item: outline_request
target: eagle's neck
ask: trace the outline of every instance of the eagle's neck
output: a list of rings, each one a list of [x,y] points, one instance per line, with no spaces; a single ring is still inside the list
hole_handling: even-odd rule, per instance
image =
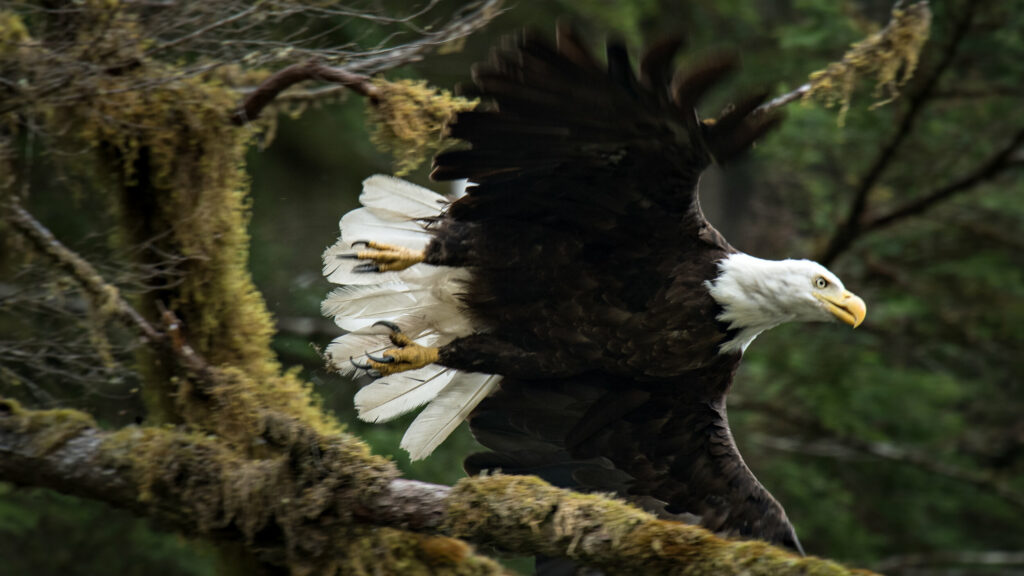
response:
[[[719,353],[742,353],[760,333],[783,323],[797,319],[797,315],[791,309],[785,295],[790,292],[790,277],[786,272],[791,260],[774,261],[759,259],[743,253],[735,253],[718,262],[719,274],[714,280],[705,282],[711,296],[723,309],[716,319],[725,325],[734,336],[720,347]]]

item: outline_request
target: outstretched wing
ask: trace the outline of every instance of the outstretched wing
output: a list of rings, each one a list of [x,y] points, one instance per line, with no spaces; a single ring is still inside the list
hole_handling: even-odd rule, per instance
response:
[[[475,474],[483,470],[502,470],[507,473],[536,475],[555,485],[582,491],[613,492],[661,516],[700,525],[722,535],[761,539],[804,553],[782,507],[757,480],[739,455],[728,426],[723,398],[712,403],[695,396],[678,383],[659,386],[650,383],[611,381],[607,376],[589,374],[582,377],[552,381],[504,381],[497,392],[481,403],[469,421],[476,438],[492,452],[473,454],[464,462],[468,473]]]
[[[723,162],[748,147],[753,140],[774,125],[776,117],[750,114],[763,98],[757,96],[740,102],[714,123],[701,122],[693,109],[702,96],[736,66],[731,57],[710,58],[688,73],[669,74],[679,41],[668,41],[655,45],[642,59],[639,78],[634,73],[626,50],[620,44],[609,44],[606,66],[599,64],[569,27],[559,26],[556,47],[535,34],[524,33],[494,51],[489,61],[475,67],[472,94],[486,100],[478,110],[460,113],[450,127],[451,136],[467,141],[471,148],[443,153],[436,158],[432,178],[443,180],[466,178],[477,185],[449,211],[455,220],[535,218],[571,226],[584,233],[602,232],[626,223],[621,215],[639,216],[627,230],[650,233],[648,219],[669,224],[671,233],[686,232],[695,236],[705,224],[694,201],[698,177],[714,158]],[[692,220],[679,221],[683,214],[691,214]]]

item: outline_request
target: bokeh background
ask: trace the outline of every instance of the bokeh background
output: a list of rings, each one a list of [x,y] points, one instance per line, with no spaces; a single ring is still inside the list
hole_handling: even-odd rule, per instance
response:
[[[828,264],[869,305],[868,321],[855,332],[829,325],[785,326],[761,336],[748,351],[729,402],[734,434],[747,462],[765,486],[783,503],[808,553],[898,574],[1024,574],[1024,147],[1020,147],[1024,121],[1024,7],[1018,2],[978,2],[933,1],[934,26],[916,75],[896,101],[874,108],[873,80],[862,79],[842,126],[835,110],[815,103],[789,105],[786,122],[743,159],[706,177],[701,195],[705,211],[736,247],[759,257],[821,257],[863,191],[865,205],[855,239]],[[317,352],[339,333],[318,311],[330,287],[322,278],[320,253],[337,238],[339,216],[356,206],[361,181],[372,174],[393,172],[394,158],[370,143],[363,98],[350,95],[280,117],[275,135],[248,154],[252,186],[251,271],[279,325],[275,349],[285,364],[299,366],[329,409],[381,454],[391,454],[408,477],[448,484],[462,476],[461,459],[477,447],[464,426],[425,462],[410,463],[397,444],[410,418],[378,426],[356,421],[351,398],[359,384],[326,372]],[[443,89],[468,81],[470,68],[503,35],[528,26],[552,34],[557,18],[573,19],[598,50],[610,36],[624,38],[634,53],[656,38],[681,33],[690,43],[684,62],[724,49],[741,53],[745,67],[728,86],[710,97],[702,112],[714,116],[735,94],[766,88],[779,95],[794,88],[888,21],[891,2],[842,0],[676,1],[671,0],[514,2],[482,32],[455,47],[385,75],[389,78],[423,78]],[[0,483],[0,574],[215,574],[216,558],[205,546],[100,504],[41,490],[24,490]],[[40,377],[36,389],[7,377],[0,379],[0,392],[33,405],[87,408],[112,427],[145,418],[131,380],[84,383]],[[68,244],[100,261],[116,260],[106,238],[111,216],[85,194],[69,194],[66,186],[42,178],[31,200],[32,210]],[[10,286],[34,282],[32,270],[3,270],[0,312],[16,304]],[[337,33],[363,37],[375,31],[355,21]],[[445,187],[428,181],[426,165],[406,177],[443,192]],[[15,356],[1,356],[5,371],[20,371]],[[39,327],[54,334],[74,326]],[[1018,146],[999,156],[1016,137]]]

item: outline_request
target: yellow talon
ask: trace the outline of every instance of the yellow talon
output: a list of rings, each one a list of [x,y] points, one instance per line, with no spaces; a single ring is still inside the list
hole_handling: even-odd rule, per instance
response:
[[[412,250],[404,247],[391,245],[372,241],[360,242],[370,249],[356,252],[354,258],[362,260],[369,260],[373,264],[365,264],[370,267],[362,271],[384,272],[391,271],[399,271],[421,262],[426,258],[423,250]]]
[[[367,363],[363,365],[353,362],[358,367],[363,368],[383,376],[417,369],[439,361],[439,349],[435,347],[427,347],[417,344],[400,331],[393,331],[390,336],[390,340],[397,347],[385,350],[379,358],[367,354]]]

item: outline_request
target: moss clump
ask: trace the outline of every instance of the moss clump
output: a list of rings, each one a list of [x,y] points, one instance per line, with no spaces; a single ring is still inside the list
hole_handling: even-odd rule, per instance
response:
[[[813,72],[809,78],[811,89],[804,95],[804,99],[817,99],[829,107],[840,105],[839,124],[843,124],[850,104],[857,77],[874,76],[876,80],[874,95],[879,100],[873,104],[872,109],[889,103],[899,95],[899,89],[912,77],[917,65],[922,47],[930,35],[931,12],[927,2],[919,2],[905,8],[894,8],[890,23],[882,30],[852,46],[841,61],[831,63],[826,69]]]
[[[406,533],[394,529],[354,527],[348,531],[345,547],[337,559],[326,571],[320,566],[317,570],[317,574],[371,576],[386,571],[390,573],[408,575],[493,575],[506,573],[497,562],[472,553],[472,548],[462,542],[448,538]]]
[[[818,575],[871,574],[864,571],[849,570],[835,563],[814,558],[803,558],[763,542],[724,540],[701,528],[658,519],[625,503],[593,495],[582,495],[555,488],[536,478],[496,475],[465,479],[455,486],[448,500],[446,531],[457,537],[471,537],[511,552],[563,556],[618,574],[747,574],[751,576],[785,574]]]
[[[367,110],[372,127],[371,140],[381,151],[391,151],[396,159],[395,174],[401,176],[416,169],[426,158],[445,146],[444,127],[456,113],[474,109],[479,100],[471,100],[451,95],[449,91],[436,89],[427,85],[425,80],[400,80],[392,83],[381,79],[373,79],[375,94]]]
[[[30,36],[28,30],[20,16],[8,10],[0,10],[0,56],[4,56],[10,53],[17,51],[22,44],[30,40]]]
[[[352,511],[362,501],[374,497],[397,473],[392,463],[370,454],[365,444],[352,437],[343,436],[326,439],[312,434],[293,438],[291,451],[276,457],[257,460],[244,458],[212,437],[157,428],[126,428],[110,435],[101,449],[111,463],[128,464],[141,501],[190,523],[201,533],[236,528],[250,545],[260,541],[264,534],[283,541],[288,565],[294,573],[339,574],[376,574],[383,568],[390,573],[413,574],[500,574],[498,564],[475,555],[469,546],[451,538],[413,534],[391,529],[352,526]]]
[[[600,541],[620,542],[639,525],[654,521],[654,517],[622,502],[594,495],[579,494],[555,488],[535,477],[492,475],[464,479],[455,486],[449,499],[446,532],[458,537],[472,535],[476,538],[491,538],[503,548],[518,552],[536,552],[552,555],[585,556],[588,543]]]
[[[35,456],[45,456],[88,429],[97,429],[98,425],[91,415],[76,410],[66,409],[44,410],[24,410],[15,400],[0,398],[0,428],[15,431],[29,439],[28,452]]]

